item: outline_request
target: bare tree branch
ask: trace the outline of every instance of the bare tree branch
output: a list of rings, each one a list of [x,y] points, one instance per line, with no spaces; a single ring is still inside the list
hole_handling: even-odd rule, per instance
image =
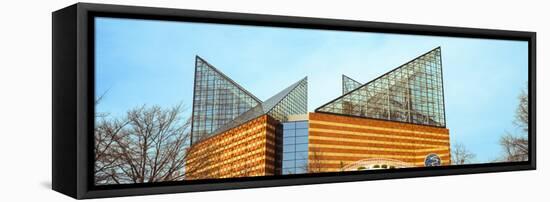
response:
[[[455,143],[452,148],[451,158],[453,166],[454,165],[462,165],[467,164],[472,162],[476,155],[470,151],[461,143]]]
[[[309,149],[312,154],[311,158],[309,158],[308,166],[306,170],[310,173],[319,173],[323,172],[322,159],[323,153],[318,150],[320,149],[313,147]]]
[[[110,184],[139,183],[182,180],[193,172],[186,172],[185,163],[188,158],[188,150],[190,139],[190,118],[182,118],[182,105],[178,105],[168,109],[163,109],[157,106],[148,107],[144,106],[138,107],[128,111],[126,115],[120,118],[97,117],[95,131],[95,184]]]
[[[519,96],[519,103],[516,112],[514,123],[521,131],[520,134],[516,134],[508,133],[500,138],[500,144],[503,149],[503,153],[501,159],[496,160],[509,162],[518,161],[528,161],[529,149],[528,135],[529,129],[529,105],[528,94],[526,90],[523,90]]]

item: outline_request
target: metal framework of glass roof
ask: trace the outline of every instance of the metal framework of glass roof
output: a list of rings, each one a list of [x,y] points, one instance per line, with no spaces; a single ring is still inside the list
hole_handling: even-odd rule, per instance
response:
[[[363,117],[442,127],[446,127],[443,92],[441,54],[441,49],[438,47],[412,60],[365,84],[356,81],[342,74],[342,91],[343,95],[316,109],[315,112],[329,113]],[[214,67],[203,59],[197,56],[195,62],[195,74],[192,121],[192,143],[204,138],[212,136],[238,126],[262,115],[267,114],[279,121],[284,122],[289,115],[307,114],[307,76],[263,102]]]
[[[196,56],[195,63],[195,73],[192,115],[192,134],[191,143],[195,142],[200,139],[206,138],[211,133],[245,112],[260,104],[261,101],[214,67],[198,56]]]
[[[288,120],[289,115],[307,114],[307,76],[299,81],[286,88],[280,92],[231,121],[212,133],[212,135],[216,135],[245,123],[256,118],[266,114],[279,121],[284,122]]]
[[[203,59],[196,55],[195,66],[195,75],[193,101],[191,145],[201,140],[218,134],[245,123],[251,120],[266,114],[281,122],[286,121],[289,115],[303,114],[307,114],[307,77],[306,77],[295,83],[263,102],[214,67]]]
[[[356,81],[345,75],[342,75],[342,94],[345,94],[361,86],[362,84]]]
[[[379,119],[442,127],[446,126],[444,105],[442,71],[441,52],[440,46],[414,59],[367,83],[355,88],[352,88],[359,83],[343,75],[343,95],[314,110],[317,112],[321,112]]]

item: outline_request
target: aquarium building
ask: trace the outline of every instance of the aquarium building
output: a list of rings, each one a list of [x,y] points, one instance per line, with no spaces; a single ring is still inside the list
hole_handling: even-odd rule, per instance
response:
[[[307,112],[307,77],[297,81],[265,101],[260,100],[200,57],[196,56],[192,124],[192,141],[185,170],[191,179],[221,178],[305,173],[350,171],[376,169],[395,169],[413,167],[450,165],[450,156],[449,131],[446,127],[445,117],[441,55],[441,49],[438,47],[390,71],[367,83],[361,83],[342,74],[342,95],[317,108],[312,112]]]

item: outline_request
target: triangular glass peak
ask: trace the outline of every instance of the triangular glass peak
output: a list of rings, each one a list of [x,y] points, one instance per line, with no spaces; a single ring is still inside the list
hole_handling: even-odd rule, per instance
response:
[[[287,121],[289,115],[299,115],[307,113],[307,76],[299,81],[291,85],[265,101],[259,105],[254,107],[218,129],[211,134],[212,136],[219,134],[232,128],[236,127],[256,118],[266,114],[281,122]]]
[[[299,81],[288,87],[282,91],[271,98],[267,100],[262,104],[265,112],[275,119],[282,122],[287,121],[289,115],[299,115],[307,113],[307,76]]]
[[[361,86],[362,84],[356,81],[345,75],[342,75],[342,94],[345,94]]]
[[[240,115],[261,103],[261,101],[242,87],[222,73],[213,66],[198,56],[196,56],[195,65],[195,75],[193,101],[192,128],[192,134],[191,143],[207,137],[211,133]]]
[[[446,127],[443,91],[441,55],[441,49],[438,47],[377,78],[350,91],[330,102],[316,109],[315,112],[321,112],[363,117],[403,122],[441,127]]]

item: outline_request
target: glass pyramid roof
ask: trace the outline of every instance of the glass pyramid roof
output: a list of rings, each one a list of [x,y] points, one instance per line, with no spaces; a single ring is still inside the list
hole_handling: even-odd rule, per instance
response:
[[[191,143],[195,142],[200,139],[205,138],[211,133],[240,115],[258,105],[262,102],[261,101],[203,59],[196,55],[195,66],[195,72],[192,121],[192,134]]]
[[[321,112],[379,119],[442,127],[446,127],[443,91],[442,74],[441,51],[440,46],[400,66],[373,80],[354,89],[350,90],[355,84],[348,78],[343,77],[343,95],[316,109],[315,112]]]
[[[345,75],[342,75],[342,94],[345,94],[361,86],[362,84],[356,81]]]
[[[287,121],[289,115],[307,114],[307,76],[299,81],[293,84],[260,104],[254,107],[212,133],[212,135],[216,135],[245,123],[256,118],[266,114],[281,122]]]

